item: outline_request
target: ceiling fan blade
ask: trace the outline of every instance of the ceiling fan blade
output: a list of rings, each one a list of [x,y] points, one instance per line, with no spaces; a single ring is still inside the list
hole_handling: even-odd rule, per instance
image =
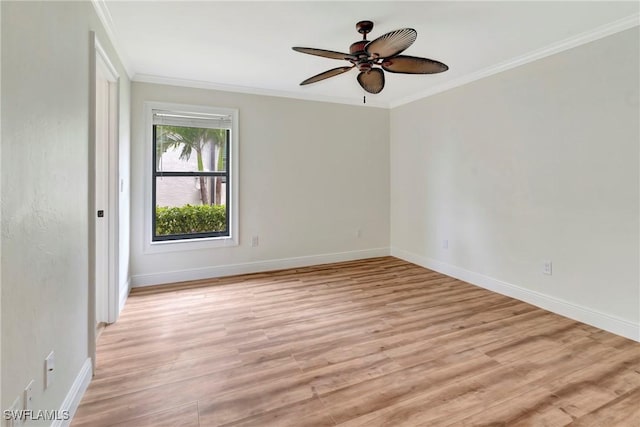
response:
[[[375,94],[381,92],[384,87],[385,81],[384,73],[380,68],[375,68],[368,71],[360,72],[357,78],[359,83],[365,91]]]
[[[318,56],[334,59],[345,60],[356,59],[356,57],[350,54],[333,51],[320,49],[311,48],[303,47],[292,47],[293,50],[302,53]]]
[[[309,78],[300,83],[300,85],[305,85],[317,82],[343,73],[351,70],[355,66],[343,66],[345,67],[340,67],[329,70],[316,75]]]
[[[395,73],[414,74],[431,74],[440,73],[448,70],[449,67],[445,64],[431,59],[409,56],[400,55],[384,60],[381,65],[384,70]]]
[[[375,58],[388,58],[399,54],[413,44],[417,37],[417,33],[414,29],[408,28],[404,28],[387,33],[368,43],[365,47],[365,51]]]

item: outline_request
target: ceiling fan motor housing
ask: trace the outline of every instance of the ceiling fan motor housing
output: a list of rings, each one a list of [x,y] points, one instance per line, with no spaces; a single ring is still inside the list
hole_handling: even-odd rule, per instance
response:
[[[353,43],[350,47],[350,53],[353,55],[357,55],[362,54],[366,56],[368,56],[365,50],[364,51],[365,46],[370,42],[366,40],[361,40]]]
[[[371,69],[373,64],[369,58],[369,54],[365,50],[365,46],[370,42],[366,40],[361,40],[353,43],[350,47],[350,54],[358,58],[354,60],[349,60],[353,63],[358,67],[359,71],[367,71]]]

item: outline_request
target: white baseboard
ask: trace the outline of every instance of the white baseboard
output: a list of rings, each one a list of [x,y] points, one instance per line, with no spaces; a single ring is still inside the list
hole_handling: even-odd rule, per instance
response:
[[[280,259],[253,262],[184,270],[137,275],[131,277],[131,287],[140,287],[161,284],[204,279],[227,276],[301,267],[362,259],[385,256],[389,256],[389,248],[376,248],[372,249],[326,254]]]
[[[90,358],[87,358],[73,383],[62,404],[59,412],[68,411],[70,416],[68,420],[57,420],[52,423],[50,427],[66,427],[70,425],[71,421],[92,378],[92,363]]]
[[[544,309],[636,341],[640,342],[640,324],[635,323],[551,296],[537,292],[509,283],[436,260],[396,248],[391,248],[391,255],[404,260],[492,291],[507,296],[523,301]]]

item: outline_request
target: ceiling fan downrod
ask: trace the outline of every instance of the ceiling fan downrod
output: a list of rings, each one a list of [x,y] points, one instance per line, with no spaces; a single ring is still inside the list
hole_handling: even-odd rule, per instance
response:
[[[355,59],[349,60],[362,72],[368,72],[373,66],[373,61],[369,57],[369,53],[365,51],[365,47],[369,42],[367,39],[367,34],[372,30],[374,25],[372,21],[365,20],[357,23],[356,26],[357,31],[363,35],[362,39],[351,44],[349,52]]]

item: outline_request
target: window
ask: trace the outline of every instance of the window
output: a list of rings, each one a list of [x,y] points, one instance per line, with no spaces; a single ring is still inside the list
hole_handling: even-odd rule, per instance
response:
[[[150,122],[151,193],[150,214],[150,244],[224,240],[236,240],[237,231],[235,202],[236,186],[235,156],[237,151],[234,143],[237,115],[235,110],[199,107],[178,106],[166,104],[147,103],[147,111]]]

